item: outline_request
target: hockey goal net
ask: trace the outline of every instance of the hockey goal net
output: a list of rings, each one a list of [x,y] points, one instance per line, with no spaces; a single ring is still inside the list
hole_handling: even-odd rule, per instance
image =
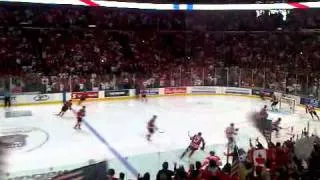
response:
[[[279,106],[280,110],[284,112],[291,112],[291,113],[295,111],[296,101],[295,99],[287,97],[282,96],[280,99]]]

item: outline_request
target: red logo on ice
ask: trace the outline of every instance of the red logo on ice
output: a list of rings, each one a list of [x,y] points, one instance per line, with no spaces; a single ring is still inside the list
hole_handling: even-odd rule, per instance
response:
[[[176,88],[166,88],[164,89],[164,93],[169,95],[172,94],[185,94],[187,92],[187,88],[185,87],[180,87]]]
[[[72,95],[72,99],[81,99],[82,97],[91,98],[98,98],[99,96],[98,92],[73,92]]]

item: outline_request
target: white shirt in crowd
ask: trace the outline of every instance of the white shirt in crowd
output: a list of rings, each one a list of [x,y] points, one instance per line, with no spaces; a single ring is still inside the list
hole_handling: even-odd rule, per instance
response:
[[[46,92],[51,92],[52,90],[52,86],[48,84],[46,84]]]
[[[63,91],[64,89],[64,84],[60,83],[59,88],[60,91]]]
[[[164,79],[161,78],[160,81],[160,85],[161,87],[164,86],[165,82]]]
[[[82,83],[79,84],[79,89],[82,90],[84,89],[84,84]]]
[[[106,83],[100,83],[101,89],[104,90],[106,89]]]
[[[174,87],[172,86],[175,86],[175,81],[173,80],[171,80],[170,85],[170,86]]]

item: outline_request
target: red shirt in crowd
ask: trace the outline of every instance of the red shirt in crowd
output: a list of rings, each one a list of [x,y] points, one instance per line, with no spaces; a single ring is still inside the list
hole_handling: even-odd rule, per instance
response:
[[[219,156],[213,155],[214,156],[210,156],[206,157],[206,158],[203,163],[203,168],[206,168],[208,165],[210,161],[211,160],[215,161],[217,165],[217,166],[221,166],[222,164],[221,160]]]
[[[285,151],[284,152],[283,148],[279,147],[277,147],[275,151],[276,151],[276,153],[275,162],[277,167],[280,167],[286,164],[287,162],[287,155]]]
[[[237,180],[237,178],[230,177],[230,176],[225,174],[218,168],[217,168],[213,170],[207,167],[207,168],[202,171],[202,180],[211,180],[214,176],[218,178],[220,180]]]

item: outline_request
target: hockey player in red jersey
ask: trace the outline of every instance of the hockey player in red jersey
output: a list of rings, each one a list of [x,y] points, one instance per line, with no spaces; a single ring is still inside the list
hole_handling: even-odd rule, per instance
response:
[[[76,116],[77,114],[77,122],[75,126],[74,125],[74,129],[81,129],[81,123],[83,119],[83,118],[85,115],[85,108],[87,107],[83,106],[77,113]]]
[[[311,116],[313,120],[315,115],[319,121],[320,120],[319,116],[318,116],[314,106],[310,105],[306,105],[306,113],[309,113]]]
[[[71,110],[72,108],[72,100],[68,100],[70,101],[66,101],[63,105],[60,112],[57,114],[58,116],[62,117],[64,114],[68,109]]]
[[[200,131],[199,133],[191,137],[190,138],[191,142],[187,149],[184,151],[180,157],[181,160],[185,155],[187,153],[190,151],[189,158],[192,156],[195,151],[199,149],[200,145],[202,144],[201,150],[204,150],[205,148],[205,142],[202,136],[202,134]]]
[[[146,136],[148,141],[151,141],[151,139],[150,139],[152,135],[153,135],[156,130],[158,130],[158,129],[155,124],[155,121],[157,117],[155,114],[149,121],[147,125],[148,134]]]

